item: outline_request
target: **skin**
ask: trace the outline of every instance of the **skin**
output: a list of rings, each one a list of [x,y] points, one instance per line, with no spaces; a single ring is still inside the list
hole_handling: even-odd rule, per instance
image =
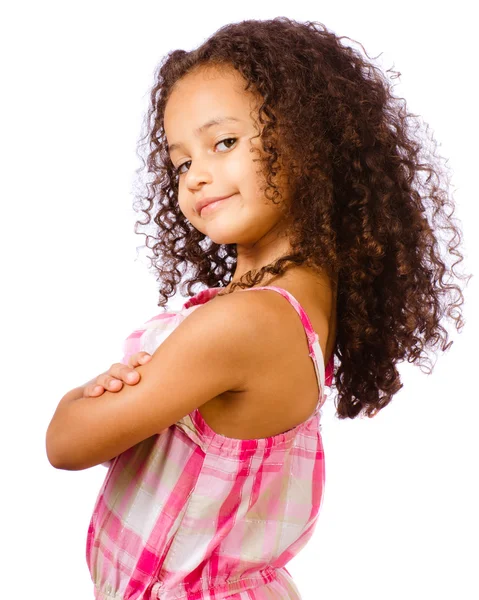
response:
[[[284,170],[275,181],[282,195],[282,204],[274,204],[264,196],[265,180],[258,172],[260,164],[253,161],[264,154],[253,117],[257,117],[262,100],[258,94],[244,91],[246,81],[239,72],[231,68],[221,71],[209,66],[187,75],[176,84],[165,107],[164,126],[168,145],[181,144],[180,148],[171,150],[170,156],[175,168],[179,169],[179,206],[184,215],[196,228],[219,244],[236,243],[238,259],[232,281],[237,282],[244,273],[270,263],[290,250],[287,227],[288,219],[285,213],[290,201]],[[278,278],[266,276],[261,285],[272,283],[287,287],[305,302],[310,289],[312,298],[321,299],[330,315],[330,285],[327,276],[311,270],[305,265],[291,267]],[[109,371],[90,381],[83,389],[83,395],[98,396],[105,390],[120,391],[124,382],[134,386],[140,378],[137,371],[116,363]],[[224,196],[232,193],[236,195],[217,211],[200,216],[195,209],[196,199],[213,196]],[[227,115],[240,119],[241,123],[228,122],[207,129],[198,137],[193,131],[212,118]],[[150,355],[143,353],[149,360]]]
[[[119,381],[119,403],[112,404],[110,390],[92,404],[81,388],[76,388],[61,400],[47,432],[47,444],[53,458],[50,463],[69,470],[83,469],[105,461],[174,422],[181,416],[201,406],[203,416],[213,429],[229,437],[265,437],[290,428],[307,417],[317,400],[317,381],[309,356],[299,350],[305,346],[304,333],[290,307],[276,295],[257,295],[245,303],[240,297],[228,298],[215,310],[224,310],[222,322],[230,328],[232,342],[226,352],[218,352],[221,343],[211,335],[213,319],[209,303],[200,311],[195,311],[167,342],[177,339],[178,347],[185,348],[185,339],[202,339],[202,344],[184,365],[180,361],[166,373],[161,373],[161,365],[168,353],[160,347],[149,363],[138,367],[138,377],[143,380],[138,392],[134,383],[125,386]],[[274,204],[264,195],[265,181],[259,171],[260,163],[255,161],[261,153],[261,142],[253,120],[260,99],[244,91],[244,79],[233,70],[226,72],[203,71],[189,74],[178,82],[167,103],[164,118],[168,145],[181,143],[181,147],[171,152],[172,163],[180,169],[178,201],[182,212],[192,225],[219,244],[236,244],[238,260],[232,282],[239,280],[244,273],[270,263],[290,250],[288,235],[288,211],[290,200],[282,175],[276,181],[284,203]],[[322,354],[329,357],[329,323],[332,312],[329,286],[314,273],[302,267],[288,270],[277,283],[288,289],[303,305],[320,337]],[[235,194],[215,211],[201,216],[195,210],[196,201],[205,197]],[[209,120],[224,115],[233,115],[242,122],[217,125],[197,136],[193,131]],[[270,316],[252,332],[239,331],[234,325],[255,322],[251,311],[252,301],[256,315],[263,312]],[[176,389],[177,397],[168,395],[169,407],[165,412],[165,402],[151,402],[154,393],[160,394],[167,375],[171,377],[164,389]],[[109,371],[99,383],[109,387],[112,377],[124,377],[124,365],[119,365],[118,372]],[[292,384],[295,393],[306,399],[291,410]],[[97,426],[112,417],[119,431]],[[267,333],[260,328],[272,322],[283,322],[283,328],[269,328]],[[75,441],[71,443],[73,429],[83,446]],[[172,384],[181,380],[184,387],[180,390]],[[278,417],[271,422],[271,405]],[[188,367],[191,378],[180,377]],[[269,394],[264,385],[265,380],[273,382],[268,386]],[[221,348],[229,337],[222,335]],[[232,320],[231,314],[244,316]],[[251,347],[256,354],[251,361]],[[300,381],[305,390],[297,389]],[[213,370],[206,373],[205,364]],[[196,359],[196,372],[191,366]],[[94,428],[96,439],[91,443]]]
[[[237,263],[232,282],[236,282],[243,274],[252,269],[257,269],[272,262],[290,249],[287,228],[286,209],[290,202],[283,177],[276,181],[284,200],[276,205],[264,196],[265,180],[259,173],[260,161],[253,162],[262,154],[260,137],[252,139],[258,132],[253,121],[261,99],[251,91],[244,92],[245,79],[234,68],[223,73],[211,68],[203,68],[197,72],[187,74],[176,84],[166,104],[164,118],[164,127],[168,145],[181,144],[181,148],[170,151],[170,157],[174,166],[179,169],[179,204],[182,212],[192,225],[218,244],[237,244]],[[195,210],[196,200],[208,197],[231,195],[235,194],[215,211],[201,216]],[[213,117],[232,116],[241,119],[241,123],[229,122],[213,126],[197,136],[193,131]],[[238,139],[221,141],[231,137]]]

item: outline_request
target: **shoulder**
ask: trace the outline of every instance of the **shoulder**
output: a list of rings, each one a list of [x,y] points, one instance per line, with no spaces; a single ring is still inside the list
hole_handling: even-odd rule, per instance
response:
[[[229,341],[236,349],[234,353],[237,359],[242,361],[248,365],[258,366],[258,362],[267,354],[270,358],[278,358],[287,352],[288,340],[302,329],[301,321],[288,301],[278,292],[268,289],[256,290],[250,289],[222,296],[218,296],[196,311],[196,317],[206,329],[215,327],[217,335],[227,337]]]
[[[286,300],[273,290],[247,290],[216,297],[194,311],[181,325],[184,329],[185,338],[203,340],[205,344],[228,351],[231,360],[238,369],[244,369],[245,373],[253,366],[257,367],[261,359],[268,353],[272,358],[284,350],[284,345],[289,329],[285,322],[294,327],[298,325]]]
[[[246,289],[231,294],[217,297],[202,307],[202,314],[205,319],[215,319],[224,326],[230,328],[232,332],[237,333],[245,332],[251,334],[273,329],[278,330],[278,325],[283,322],[283,318],[288,312],[288,301],[281,297],[279,293],[272,290],[262,290]]]
[[[265,294],[265,290],[260,291],[243,291],[216,297],[194,311],[185,321],[190,327],[203,328],[205,335],[209,330],[215,338],[223,336],[239,343],[243,340],[245,344],[258,343],[266,331],[278,324],[276,311],[277,307],[275,300],[271,301],[271,295],[276,293]]]

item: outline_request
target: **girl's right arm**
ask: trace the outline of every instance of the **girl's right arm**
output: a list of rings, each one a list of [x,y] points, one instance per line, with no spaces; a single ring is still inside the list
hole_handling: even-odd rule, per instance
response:
[[[121,363],[116,363],[111,366],[109,370],[90,380],[81,386],[73,389],[64,396],[66,402],[69,400],[75,400],[87,396],[99,396],[106,390],[113,392],[121,391],[123,383],[134,385],[138,383],[140,379],[139,375],[135,368],[140,365],[146,364],[151,357],[151,355],[143,350],[132,355],[128,361],[128,366]]]
[[[90,380],[84,384],[75,388],[71,390],[66,394],[65,394],[60,402],[61,404],[65,399],[65,403],[71,400],[76,400],[85,396],[87,386],[91,387],[88,389],[93,389],[94,385],[97,383],[97,379],[101,376],[99,376]],[[106,374],[101,374],[104,375]],[[110,390],[113,391],[115,390]]]
[[[84,397],[84,391],[86,386],[96,380],[94,379],[93,379],[83,385],[73,389],[70,391],[65,395],[64,396],[60,402],[61,403],[65,400],[66,403],[70,400],[75,400]]]
[[[115,376],[109,376],[110,380],[108,385],[104,378],[104,377],[109,375],[110,371],[108,371],[90,380],[84,384],[73,389],[63,396],[59,404],[59,405],[65,402],[73,401],[86,396],[84,395],[102,395],[98,393],[92,393],[93,389],[98,385],[98,381],[102,376],[103,380],[103,384],[101,394],[108,386],[108,391],[119,391],[123,386],[118,387],[117,385],[113,386],[109,385],[114,381],[120,381],[118,371]],[[135,379],[134,382],[128,381],[126,375],[123,378],[125,382],[131,385],[138,383],[139,378]],[[134,369],[127,369],[127,375]],[[119,364],[112,365],[111,369],[118,365]]]
[[[134,354],[128,359],[128,367],[122,363],[116,363],[111,366],[109,370],[90,380],[84,384],[73,389],[63,396],[56,410],[62,405],[79,399],[88,396],[100,396],[106,390],[113,392],[119,392],[123,387],[123,382],[133,386],[141,380],[139,374],[134,368],[145,363],[152,357],[148,352],[141,351]],[[107,467],[110,463],[102,463]]]
[[[57,409],[65,403],[72,401],[77,400],[85,396],[85,391],[87,387],[95,382],[97,378],[93,378],[93,379],[84,384],[73,389],[63,396],[58,405]]]

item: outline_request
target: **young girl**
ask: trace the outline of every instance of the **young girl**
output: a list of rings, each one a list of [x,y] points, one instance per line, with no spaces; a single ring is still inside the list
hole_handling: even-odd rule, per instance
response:
[[[312,537],[321,506],[326,478],[320,420],[326,385],[331,387],[336,355],[337,416],[341,419],[376,415],[402,386],[396,366],[399,361],[419,362],[422,348],[442,342],[446,351],[447,334],[440,321],[446,312],[460,330],[464,322],[456,311],[463,299],[460,287],[443,282],[448,269],[439,254],[435,226],[440,219],[455,236],[459,234],[445,208],[452,201],[438,183],[439,161],[427,162],[421,154],[426,146],[412,140],[412,115],[401,108],[382,72],[320,24],[279,17],[268,21],[250,20],[224,26],[195,51],[174,50],[162,61],[151,95],[147,135],[150,147],[146,165],[153,178],[146,186],[148,224],[153,216],[162,308],[181,282],[180,267],[190,270],[187,295],[198,282],[204,286],[177,311],[162,312],[127,337],[122,363],[63,396],[47,430],[47,454],[56,468],[78,470],[105,463],[109,469],[98,496],[88,530],[86,556],[96,599],[149,600],[299,600],[300,594],[286,567]],[[453,288],[460,295],[446,307],[443,296]],[[451,242],[447,251],[463,259]]]

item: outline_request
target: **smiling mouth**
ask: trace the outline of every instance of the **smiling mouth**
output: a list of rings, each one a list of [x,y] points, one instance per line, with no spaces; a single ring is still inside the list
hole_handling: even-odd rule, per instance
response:
[[[218,206],[232,198],[234,194],[230,196],[220,200],[218,200],[207,205],[203,207],[200,211],[199,216],[203,216],[204,214],[208,214],[211,212],[215,211]]]

